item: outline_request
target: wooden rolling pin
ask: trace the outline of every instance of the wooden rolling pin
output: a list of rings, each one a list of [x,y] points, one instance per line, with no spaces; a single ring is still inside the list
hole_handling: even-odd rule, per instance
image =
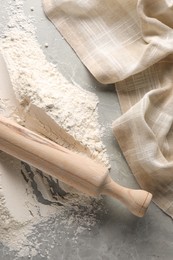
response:
[[[134,190],[123,187],[114,182],[108,174],[107,168],[91,159],[71,151],[27,129],[0,115],[0,149],[5,152],[17,158],[30,164],[52,176],[77,189],[78,190],[91,196],[98,196],[101,194],[109,195],[121,201],[135,216],[141,217],[144,215],[150,203],[152,196],[149,192],[142,190]]]

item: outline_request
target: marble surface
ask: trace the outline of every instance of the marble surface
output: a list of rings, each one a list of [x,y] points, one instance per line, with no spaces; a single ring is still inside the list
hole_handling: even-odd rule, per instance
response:
[[[69,239],[70,236],[73,237],[75,228],[68,230],[68,238],[66,237],[67,229],[58,222],[58,219],[49,219],[49,226],[47,222],[37,227],[37,231],[41,234],[40,239],[42,242],[42,253],[33,257],[15,258],[14,253],[0,245],[0,260],[25,259],[32,259],[37,260],[41,259],[62,260],[122,260],[130,259],[137,260],[154,260],[158,259],[173,260],[173,224],[171,219],[152,203],[145,217],[141,219],[131,215],[120,203],[116,202],[110,198],[103,198],[103,206],[104,210],[98,211],[96,215],[97,223],[91,230],[86,230],[77,236],[75,240]],[[100,101],[99,106],[100,122],[106,126],[106,133],[103,139],[111,159],[111,176],[118,182],[129,187],[137,188],[138,186],[121,152],[117,143],[112,134],[111,127],[111,122],[121,115],[120,109],[117,97],[113,86],[106,87],[98,83],[90,74],[82,64],[74,52],[50,22],[45,17],[41,7],[41,1],[29,0],[24,0],[25,12],[27,15],[31,14],[31,6],[35,7],[32,13],[35,19],[35,26],[37,27],[38,39],[43,48],[48,60],[55,63],[64,76],[68,79],[76,82],[81,86],[86,89],[97,94]],[[1,13],[3,6],[8,5],[8,1],[1,2]],[[6,21],[1,18],[1,29]],[[44,43],[48,43],[49,48],[44,48]],[[48,246],[52,244],[51,248]]]

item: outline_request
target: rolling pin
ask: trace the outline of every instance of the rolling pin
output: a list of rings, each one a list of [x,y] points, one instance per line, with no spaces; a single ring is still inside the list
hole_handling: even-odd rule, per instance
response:
[[[108,173],[107,167],[83,155],[71,151],[45,138],[40,135],[21,126],[9,119],[2,116],[0,116],[0,149],[5,152],[25,162],[30,164],[39,169],[71,186],[82,192],[87,194],[87,195],[96,197],[102,194],[111,196],[121,201],[135,216],[141,217],[144,215],[150,203],[152,196],[149,192],[142,190],[137,190],[131,189],[121,186],[112,180]]]

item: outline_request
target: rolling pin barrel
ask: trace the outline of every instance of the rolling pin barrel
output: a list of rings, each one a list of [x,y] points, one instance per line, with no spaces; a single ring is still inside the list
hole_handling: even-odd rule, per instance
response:
[[[0,149],[5,152],[17,158],[30,164],[54,177],[75,188],[78,190],[91,196],[99,196],[100,194],[104,194],[112,196],[121,201],[136,216],[142,217],[147,209],[151,200],[152,196],[149,192],[141,190],[135,190],[126,188],[121,186],[116,183],[109,177],[107,168],[85,156],[73,152],[19,125],[8,119],[0,116]]]

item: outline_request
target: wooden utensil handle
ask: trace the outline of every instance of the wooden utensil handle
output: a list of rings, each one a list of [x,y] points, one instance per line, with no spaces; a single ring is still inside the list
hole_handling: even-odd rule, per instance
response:
[[[124,187],[120,185],[115,182],[108,176],[107,178],[107,182],[104,186],[101,193],[115,198],[119,200],[135,215],[139,217],[143,217],[145,214],[147,210],[152,199],[152,194],[144,190],[139,190],[131,189]]]
[[[73,152],[29,130],[0,115],[0,149],[5,152],[13,156],[30,164],[62,181],[71,186],[91,196],[97,196],[102,193],[105,194],[110,195],[118,199],[127,206],[132,213],[138,216],[143,216],[151,200],[151,194],[145,191],[140,190],[138,191],[125,188],[115,183],[108,175],[107,168],[85,156]]]

